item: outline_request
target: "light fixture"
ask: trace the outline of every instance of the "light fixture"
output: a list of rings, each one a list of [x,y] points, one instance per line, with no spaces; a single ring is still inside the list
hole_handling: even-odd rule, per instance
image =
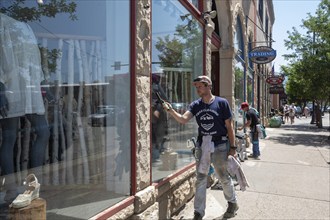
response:
[[[36,0],[38,4],[43,4],[43,0]]]
[[[215,25],[213,21],[211,20],[214,19],[216,17],[217,13],[216,11],[206,11],[208,12],[203,12],[202,15],[203,20],[204,18],[205,24],[205,29],[208,36],[211,37],[213,32],[215,28]]]
[[[205,20],[206,18],[207,17],[208,17],[212,19],[214,19],[216,17],[217,13],[214,9],[213,11],[207,11],[202,13],[202,16]]]

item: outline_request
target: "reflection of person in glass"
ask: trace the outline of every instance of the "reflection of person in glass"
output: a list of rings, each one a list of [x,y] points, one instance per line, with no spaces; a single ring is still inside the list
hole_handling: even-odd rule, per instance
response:
[[[14,199],[17,193],[13,175],[8,175],[15,172],[14,161],[14,147],[17,137],[20,117],[25,116],[31,123],[31,129],[36,135],[30,150],[29,164],[31,168],[42,166],[44,161],[45,149],[48,143],[49,135],[49,130],[44,113],[45,113],[41,91],[40,84],[43,79],[40,52],[38,47],[36,38],[30,26],[24,22],[20,22],[12,18],[0,13],[0,107],[0,122],[2,130],[2,141],[0,151],[0,157],[1,175],[5,175],[5,186],[7,190],[5,200],[9,202]]]
[[[163,108],[161,103],[158,100],[156,94],[157,92],[163,99],[167,99],[165,93],[162,88],[160,84],[160,77],[153,73],[152,78],[152,132],[152,161],[154,162],[158,160],[160,156],[160,155],[164,150],[164,143],[166,139],[165,137],[167,133],[167,117],[166,113]]]

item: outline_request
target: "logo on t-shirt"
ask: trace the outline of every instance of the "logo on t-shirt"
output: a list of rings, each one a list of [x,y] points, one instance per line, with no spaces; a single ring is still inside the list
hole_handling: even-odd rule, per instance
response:
[[[213,120],[215,118],[211,115],[207,113],[203,115],[200,118],[201,123],[201,127],[207,131],[211,129],[214,125]]]

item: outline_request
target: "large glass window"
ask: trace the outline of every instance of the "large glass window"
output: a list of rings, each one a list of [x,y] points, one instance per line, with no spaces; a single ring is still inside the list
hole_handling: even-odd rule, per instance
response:
[[[0,1],[0,55],[0,107],[7,107],[7,112],[0,117],[1,133],[0,164],[1,168],[1,194],[5,200],[12,201],[18,193],[24,192],[26,186],[22,185],[24,178],[31,173],[35,174],[40,184],[40,197],[47,201],[47,219],[87,219],[126,197],[130,192],[130,132],[129,109],[130,97],[129,46],[129,1],[98,0],[72,1],[68,0],[60,1],[44,0],[44,4],[37,5],[37,1]],[[7,206],[1,206],[1,213],[8,213]]]
[[[185,125],[181,125],[163,111],[157,100],[155,93],[158,92],[162,98],[168,100],[176,111],[183,113],[187,110],[188,105],[196,98],[196,92],[192,85],[192,80],[198,75],[202,75],[203,65],[203,28],[197,21],[178,1],[164,0],[165,1],[153,0],[152,17],[152,86],[153,90],[152,109],[153,114],[152,123],[152,179],[155,181],[169,175],[175,170],[180,168],[194,161],[191,151],[187,148],[187,144],[197,132],[197,126],[193,119]]]
[[[244,55],[244,46],[242,30],[241,21],[239,17],[237,17],[236,22],[236,30],[234,40],[234,45],[236,54],[235,58],[235,87],[234,89],[235,107],[234,111],[236,126],[240,127],[243,123],[243,113],[240,109],[240,104],[245,101],[244,93],[245,83],[244,84],[245,78],[245,71],[244,64],[245,66]]]

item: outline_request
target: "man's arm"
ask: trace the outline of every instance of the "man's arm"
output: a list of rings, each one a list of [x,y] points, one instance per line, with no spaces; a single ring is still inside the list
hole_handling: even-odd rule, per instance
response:
[[[182,124],[186,124],[193,116],[191,112],[190,111],[186,111],[183,115],[181,114],[180,114],[173,109],[169,109],[171,110],[167,111],[176,121]]]
[[[170,103],[166,102],[163,104],[163,108],[178,122],[182,124],[186,124],[193,116],[193,115],[190,111],[186,111],[183,115],[178,113],[179,112],[177,112],[172,108]]]
[[[251,120],[247,120],[246,122],[242,127],[238,128],[238,130],[242,130],[242,129],[250,127],[251,123]]]
[[[236,147],[235,142],[235,138],[234,131],[232,125],[232,119],[230,118],[226,120],[225,119],[225,124],[227,129],[228,139],[229,139],[230,149],[229,154],[233,156],[236,154],[236,149],[233,147]]]

